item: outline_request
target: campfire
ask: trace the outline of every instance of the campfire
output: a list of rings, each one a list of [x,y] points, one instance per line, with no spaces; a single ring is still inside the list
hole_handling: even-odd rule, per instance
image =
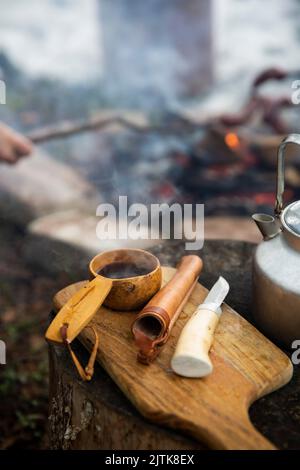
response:
[[[234,215],[249,215],[255,212],[269,212],[274,204],[275,181],[277,149],[284,132],[294,131],[295,114],[299,110],[292,109],[290,100],[286,97],[272,98],[259,94],[259,89],[263,84],[271,79],[279,81],[291,75],[279,69],[270,69],[260,74],[254,81],[248,102],[239,113],[231,115],[223,115],[200,121],[194,121],[178,113],[162,113],[154,124],[145,114],[133,112],[100,113],[91,119],[82,123],[66,122],[31,133],[29,137],[36,142],[65,137],[85,131],[96,131],[98,155],[91,160],[82,162],[85,174],[103,193],[108,201],[115,202],[120,195],[127,194],[129,203],[136,202],[150,203],[155,202],[205,203],[207,215],[229,214]],[[286,175],[287,184],[286,201],[300,197],[300,162],[294,150],[289,148]],[[284,114],[288,109],[292,112],[290,118]]]

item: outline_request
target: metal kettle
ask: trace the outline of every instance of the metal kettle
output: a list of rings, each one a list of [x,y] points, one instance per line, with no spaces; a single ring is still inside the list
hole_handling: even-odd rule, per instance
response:
[[[253,270],[253,315],[257,324],[265,334],[289,347],[295,339],[300,339],[300,201],[295,201],[284,208],[283,198],[285,185],[284,176],[284,165],[285,149],[288,144],[296,144],[300,146],[300,134],[291,134],[284,139],[279,147],[277,169],[277,193],[275,205],[274,216],[263,214],[256,214],[252,216],[262,234],[264,239],[258,246],[254,255]]]

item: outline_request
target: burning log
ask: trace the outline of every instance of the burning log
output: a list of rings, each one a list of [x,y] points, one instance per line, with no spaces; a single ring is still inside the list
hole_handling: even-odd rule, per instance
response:
[[[256,78],[253,83],[253,88],[257,88],[258,87],[262,84],[272,79],[278,80],[282,80],[286,78],[288,76],[288,72],[286,70],[276,67],[272,67],[260,73]]]
[[[290,97],[282,96],[278,98],[270,98],[258,95],[258,88],[264,83],[270,80],[282,80],[286,78],[290,75],[294,75],[294,73],[289,73],[279,68],[271,68],[264,71],[257,76],[252,85],[251,94],[249,100],[240,113],[234,114],[222,114],[219,119],[222,124],[229,127],[245,125],[247,123],[252,119],[255,113],[260,112],[262,122],[268,125],[274,133],[285,134],[289,132],[289,128],[280,115],[279,112],[284,108],[292,106],[292,103]]]

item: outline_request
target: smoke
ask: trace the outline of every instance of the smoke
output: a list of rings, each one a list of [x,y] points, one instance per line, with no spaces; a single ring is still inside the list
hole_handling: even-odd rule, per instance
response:
[[[191,0],[187,3],[177,0],[149,0],[145,2],[138,0],[99,0],[102,37],[105,91],[110,100],[122,105],[147,109],[164,108],[177,108],[183,98],[196,95],[208,85],[211,77],[210,4],[209,0],[199,1]]]

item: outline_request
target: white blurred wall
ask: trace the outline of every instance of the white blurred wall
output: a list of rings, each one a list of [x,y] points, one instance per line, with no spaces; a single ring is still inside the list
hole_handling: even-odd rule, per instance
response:
[[[99,20],[97,8],[97,0],[0,0],[0,49],[6,52],[16,65],[33,75],[44,75],[56,77],[72,82],[88,80],[100,74],[102,69],[101,50],[101,34],[99,30]]]

